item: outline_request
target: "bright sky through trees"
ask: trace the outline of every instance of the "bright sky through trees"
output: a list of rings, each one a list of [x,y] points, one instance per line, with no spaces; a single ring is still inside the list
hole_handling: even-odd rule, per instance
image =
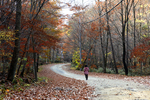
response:
[[[93,5],[95,2],[95,0],[63,0],[60,2],[71,3],[72,5],[76,5],[74,4],[79,5],[83,5],[81,4],[86,5]],[[62,9],[62,14],[69,14],[69,15],[73,13],[74,12],[70,11],[68,7],[66,7]]]
[[[91,6],[95,4],[95,0],[61,0],[61,2],[64,2],[63,5],[66,3],[68,3],[72,5],[82,5],[86,6],[88,6],[86,5]],[[61,14],[66,15],[67,15],[71,16],[74,12],[72,10],[71,12],[68,6],[66,6],[62,9]],[[67,18],[65,21],[66,24],[67,20]]]

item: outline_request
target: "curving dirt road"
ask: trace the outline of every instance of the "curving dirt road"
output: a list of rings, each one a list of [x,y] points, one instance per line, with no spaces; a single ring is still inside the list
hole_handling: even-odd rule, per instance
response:
[[[141,84],[130,81],[118,80],[108,79],[104,78],[94,77],[89,76],[89,79],[86,81],[84,75],[79,75],[65,71],[61,68],[68,64],[58,64],[60,65],[55,65],[51,67],[51,70],[54,71],[54,72],[64,76],[80,80],[85,80],[88,84],[90,86],[94,87],[95,89],[95,90],[94,94],[98,96],[94,99],[97,100],[150,100],[150,86],[148,86]]]

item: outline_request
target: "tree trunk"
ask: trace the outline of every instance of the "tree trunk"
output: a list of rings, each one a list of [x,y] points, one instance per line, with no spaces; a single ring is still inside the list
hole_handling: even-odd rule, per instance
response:
[[[134,23],[133,29],[134,39],[134,49],[136,46],[136,34],[135,33],[136,29],[135,26],[136,28],[136,23],[135,10],[135,0],[133,0],[133,11]],[[134,66],[136,66],[136,62],[134,60]]]
[[[125,74],[128,75],[128,67],[126,61],[126,55],[127,57],[126,53],[127,55],[126,50],[126,44],[125,46],[126,43],[125,38],[126,34],[125,36],[125,31],[126,25],[129,19],[129,13],[131,8],[133,4],[133,0],[131,2],[130,9],[129,6],[129,1],[127,0],[127,2],[124,1],[125,6],[124,4],[125,8],[125,14],[124,13],[123,6],[123,2],[121,2],[121,11],[122,25],[122,33],[121,31],[122,35],[122,39],[123,53],[123,57],[122,58],[125,71]],[[125,16],[125,19],[124,17]]]
[[[102,36],[100,35],[99,34],[100,38],[101,46],[102,52],[102,56],[103,60],[102,58],[103,62],[103,72],[106,73],[106,66],[105,62],[106,62],[104,50]],[[101,16],[101,9],[99,4],[98,7],[99,16]],[[101,23],[101,19],[99,17],[99,25]],[[101,28],[99,28],[99,32],[101,32]],[[100,2],[99,0],[97,1]]]
[[[17,70],[17,74],[18,76],[19,72],[21,66],[23,62],[23,59],[25,55],[26,51],[26,49],[28,49],[27,45],[28,45],[30,41],[29,42],[30,36],[31,33],[30,33],[27,39],[27,41],[25,45],[24,51],[21,57],[21,60],[19,66]],[[27,56],[26,55],[26,57],[27,57]]]
[[[22,8],[21,4],[21,0],[16,0],[16,5],[17,3],[16,8],[16,17],[15,32],[16,33],[15,36],[16,40],[15,41],[15,45],[13,53],[13,55],[9,70],[8,71],[8,75],[7,80],[8,80],[12,81],[14,78],[17,64],[19,53],[20,39],[20,37],[19,37],[21,33],[20,34],[21,24],[21,8]]]
[[[37,72],[36,59],[35,46],[34,48],[35,44],[34,46],[34,40],[32,35],[32,37],[33,49],[34,52],[33,53],[34,62],[33,66],[34,72],[35,80],[37,83]]]
[[[124,22],[123,11],[123,3],[121,3],[121,7],[122,21],[122,41],[123,51],[123,55],[122,59],[125,71],[125,75],[128,75],[128,69],[126,63],[126,53],[125,40],[125,30],[126,22]],[[126,20],[126,19],[125,18],[125,20]]]
[[[53,48],[52,50],[52,62],[54,63],[55,62],[54,53],[55,53]]]
[[[123,27],[122,32],[122,39],[123,51],[123,57],[122,60],[123,58],[123,63],[125,71],[125,75],[128,75],[128,70],[126,62],[126,53],[125,40],[125,25],[123,25],[122,29]]]
[[[135,32],[136,22],[135,24],[136,19],[135,14],[135,4],[134,0],[133,1],[133,11],[134,23],[133,33],[134,35],[134,49],[136,45],[136,39]]]
[[[26,61],[24,61],[23,68],[20,74],[21,77],[25,76],[24,75],[25,67],[28,60]],[[28,52],[26,52],[26,59],[28,55]]]
[[[127,62],[126,63],[128,67],[128,57],[129,59],[128,55],[129,57],[128,48],[129,44],[128,43],[128,38],[129,28],[128,30],[129,26],[128,22],[126,23],[127,25],[127,32],[126,30],[127,36],[127,43],[126,56],[127,54],[126,60]],[[127,5],[126,12],[127,10],[126,19],[128,16],[128,12],[129,14],[128,9],[129,11],[128,7],[129,1],[127,0]]]
[[[37,54],[37,73],[38,71],[39,67],[38,69],[39,65],[39,54]]]
[[[79,52],[80,58],[80,64],[82,64],[82,54],[81,41],[82,43],[81,36],[81,29],[82,31],[81,20],[79,16],[79,46],[80,54]]]
[[[113,57],[115,70],[116,74],[118,74],[118,70],[116,66],[115,51],[114,53],[114,50],[112,40],[110,30],[109,21],[109,17],[107,12],[106,15],[107,24],[108,32],[107,30],[108,33],[110,38],[111,46]],[[106,4],[106,13],[107,11],[107,0],[104,2],[106,2],[105,6]]]

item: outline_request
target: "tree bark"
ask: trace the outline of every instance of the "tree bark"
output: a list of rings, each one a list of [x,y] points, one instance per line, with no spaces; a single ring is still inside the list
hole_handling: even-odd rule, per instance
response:
[[[101,35],[99,35],[101,44],[102,54],[102,59],[103,57],[102,61],[103,59],[103,65],[102,63],[103,67],[103,72],[106,73],[106,60],[104,51],[103,40]],[[98,5],[98,8],[99,16],[101,16],[101,12],[100,5]],[[99,25],[101,23],[101,19],[99,17]],[[99,32],[101,33],[101,28],[99,28]],[[100,2],[99,0],[97,1]]]
[[[81,20],[79,16],[79,46],[80,54],[79,52],[80,58],[80,64],[82,64],[82,54],[81,41],[82,43],[81,36],[81,29],[82,31]]]
[[[134,36],[134,49],[136,45],[136,39],[135,32],[136,22],[135,24],[136,19],[135,14],[135,0],[133,0],[133,10],[134,22],[134,26],[133,30]]]
[[[124,19],[123,14],[124,16],[123,11],[123,3],[121,3],[121,11],[122,17],[121,15],[122,19],[122,42],[123,50],[123,54],[122,59],[125,71],[125,74],[128,75],[128,69],[125,61],[126,59],[126,54],[125,41],[125,26]]]
[[[21,63],[23,63],[23,67],[21,72],[19,76],[24,77],[24,73],[26,64],[28,60],[23,62]],[[26,57],[25,55],[26,59],[28,55],[28,52],[26,52]]]
[[[129,4],[128,0],[127,1],[127,3],[125,3],[125,0],[124,3],[125,4],[127,4],[125,10],[125,15],[124,14],[123,6],[123,2],[121,2],[121,11],[122,25],[122,33],[121,31],[122,35],[122,42],[123,50],[123,54],[122,59],[125,71],[125,75],[128,75],[128,67],[126,61],[126,55],[127,57],[126,52],[126,47],[125,43],[126,45],[125,36],[125,31],[126,25],[129,19],[129,15],[130,9],[128,9]],[[132,2],[130,8],[132,7],[133,1],[134,0],[130,1]],[[125,17],[124,19],[124,15]]]
[[[126,56],[127,54],[126,60],[127,62],[126,63],[128,67],[128,61],[129,55],[128,48],[129,46],[128,41],[129,29],[129,25],[127,21],[127,32],[126,30],[127,36],[127,45]],[[128,12],[129,14],[128,9],[129,11],[128,7],[129,1],[127,0],[127,5],[126,12],[127,10],[126,19],[128,16]]]
[[[15,73],[18,59],[19,51],[20,41],[20,37],[19,37],[21,33],[20,34],[21,24],[21,8],[22,8],[21,4],[21,0],[16,0],[16,5],[17,3],[16,8],[16,17],[15,32],[16,33],[15,36],[16,40],[15,41],[15,45],[13,53],[13,55],[9,70],[8,71],[8,75],[7,80],[8,80],[12,81],[14,78]]]
[[[109,35],[110,39],[111,46],[112,52],[114,63],[115,70],[116,74],[118,74],[118,70],[116,66],[115,52],[114,51],[112,40],[110,30],[109,21],[109,17],[107,12],[106,16],[107,24],[108,31],[107,31]],[[107,0],[104,2],[106,2],[105,6],[106,4],[106,13],[107,11]]]
[[[39,54],[37,54],[37,67],[36,65],[37,69],[37,73],[38,71],[39,67],[38,69],[39,65]]]
[[[34,70],[35,81],[37,82],[37,67],[36,64],[37,66],[36,61],[36,56],[35,49],[34,45],[35,47],[34,43],[35,45],[34,41],[33,34],[32,37],[33,49],[34,53],[33,54],[34,62],[33,66]]]

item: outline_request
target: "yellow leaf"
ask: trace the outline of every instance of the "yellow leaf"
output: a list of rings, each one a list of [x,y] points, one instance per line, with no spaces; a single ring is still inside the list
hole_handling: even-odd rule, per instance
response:
[[[140,20],[136,19],[136,22],[143,23],[147,22],[144,20]]]

